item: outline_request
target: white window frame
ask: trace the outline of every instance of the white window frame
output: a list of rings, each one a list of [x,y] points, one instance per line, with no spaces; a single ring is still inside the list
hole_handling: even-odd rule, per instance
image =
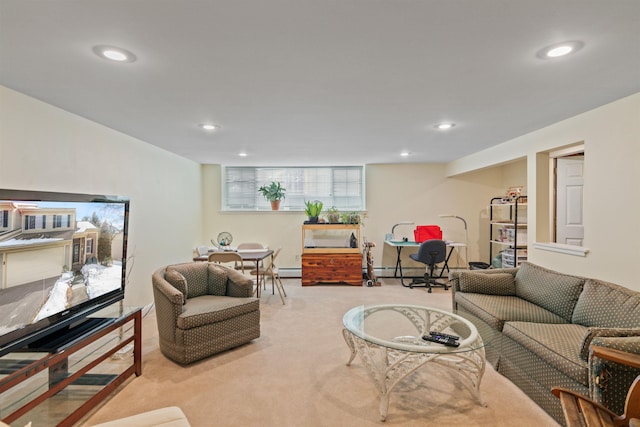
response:
[[[365,194],[365,166],[289,167],[248,167],[222,166],[221,171],[221,179],[222,211],[271,211],[270,203],[258,191],[259,187],[269,184],[273,181],[280,182],[285,189],[285,197],[280,206],[280,211],[304,211],[304,201],[319,200],[323,202],[325,210],[333,206],[342,211],[366,211]],[[336,175],[342,175],[344,180],[336,180]]]

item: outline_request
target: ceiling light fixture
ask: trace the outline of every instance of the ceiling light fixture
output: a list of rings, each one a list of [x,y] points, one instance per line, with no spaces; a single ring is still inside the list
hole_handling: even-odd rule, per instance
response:
[[[204,123],[206,124],[201,124],[198,126],[205,130],[210,131],[214,131],[219,129],[219,126],[217,125],[212,124],[208,124]]]
[[[570,41],[566,42],[558,43],[545,47],[537,52],[537,56],[542,59],[552,59],[557,58],[568,55],[568,54],[577,52],[579,50],[584,46],[584,43],[580,41]]]
[[[103,58],[118,62],[126,62],[130,63],[136,61],[137,57],[131,52],[124,49],[112,46],[98,45],[93,47],[93,52],[97,55]]]
[[[237,155],[239,156],[242,157],[246,157],[249,155],[245,152],[241,152]]]
[[[439,130],[448,130],[454,127],[455,127],[455,123],[448,122],[444,122],[436,125],[434,127]]]
[[[408,157],[410,154],[410,152],[406,151],[404,151],[399,154],[403,157]]]

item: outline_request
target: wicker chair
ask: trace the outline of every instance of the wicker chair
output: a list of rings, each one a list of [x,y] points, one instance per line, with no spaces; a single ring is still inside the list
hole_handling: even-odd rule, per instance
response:
[[[152,280],[160,344],[160,349],[166,357],[181,364],[188,364],[212,355],[248,342],[260,336],[260,321],[259,300],[253,297],[253,282],[238,271],[215,263],[203,262],[192,262],[173,265],[159,269],[153,273]]]

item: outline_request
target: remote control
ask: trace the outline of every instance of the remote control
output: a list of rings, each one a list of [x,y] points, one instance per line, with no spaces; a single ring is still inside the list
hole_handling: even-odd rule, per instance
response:
[[[459,336],[451,335],[444,333],[435,331],[431,331],[428,333],[432,336],[440,336],[446,338],[448,338],[454,340],[459,340],[460,338]]]
[[[442,344],[446,346],[457,347],[459,346],[459,344],[456,340],[452,340],[447,338],[429,335],[425,335],[421,339],[428,341]]]

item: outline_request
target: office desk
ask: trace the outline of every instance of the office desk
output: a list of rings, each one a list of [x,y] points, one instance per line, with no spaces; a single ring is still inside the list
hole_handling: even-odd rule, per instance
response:
[[[259,263],[266,258],[273,255],[274,251],[269,249],[249,249],[245,250],[238,250],[237,253],[242,256],[243,261],[255,261],[256,277],[256,287],[257,285],[256,295],[259,299],[260,295],[260,272]],[[203,255],[192,258],[195,261],[208,261],[208,255]]]
[[[395,241],[385,240],[385,244],[386,244],[397,249],[397,258],[394,273],[394,278],[398,278],[398,271],[400,274],[401,284],[406,287],[403,275],[401,261],[401,252],[404,247],[419,247],[420,243],[413,241]],[[466,243],[456,242],[445,242],[449,250],[439,275],[438,277],[442,277],[445,270],[449,272],[448,262],[455,248],[466,247]]]

